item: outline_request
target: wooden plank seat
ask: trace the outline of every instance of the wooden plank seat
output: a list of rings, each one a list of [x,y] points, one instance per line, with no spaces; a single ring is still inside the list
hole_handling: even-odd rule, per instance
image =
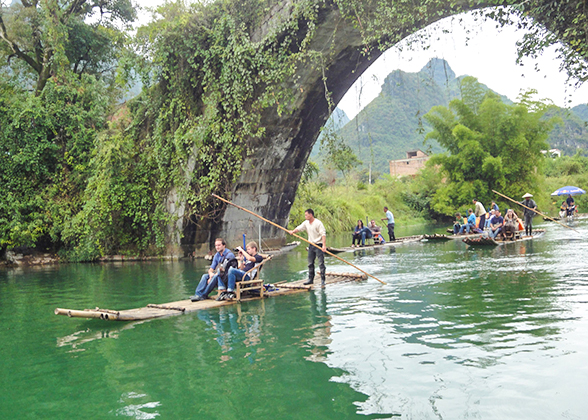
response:
[[[508,232],[504,230],[500,233],[500,235],[504,241],[509,241],[507,240],[513,241],[521,238],[521,231],[517,230],[513,231],[515,232],[509,231]]]
[[[264,264],[272,259],[272,255],[259,254],[264,258],[263,261],[244,274],[249,275],[250,279],[246,281],[240,281],[236,283],[235,293],[237,302],[241,301],[241,298],[244,293],[246,294],[254,291],[258,291],[260,297],[263,297],[264,293],[263,279],[262,279],[260,274]],[[254,272],[252,276],[251,275],[252,272]]]

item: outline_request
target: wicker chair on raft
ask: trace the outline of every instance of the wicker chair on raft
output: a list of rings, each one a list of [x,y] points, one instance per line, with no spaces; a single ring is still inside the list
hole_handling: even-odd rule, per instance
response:
[[[260,254],[263,258],[262,262],[261,262],[251,269],[244,274],[250,276],[249,280],[237,282],[235,290],[236,299],[239,303],[243,294],[247,294],[253,292],[258,293],[260,297],[264,297],[264,287],[263,280],[261,277],[261,269],[263,268],[264,264],[271,260],[272,256],[264,254]]]

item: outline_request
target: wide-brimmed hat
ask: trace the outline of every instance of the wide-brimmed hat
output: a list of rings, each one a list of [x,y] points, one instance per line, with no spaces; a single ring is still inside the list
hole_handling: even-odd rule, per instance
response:
[[[526,194],[521,197],[524,198],[529,198],[533,197],[533,195],[529,193],[526,193]]]

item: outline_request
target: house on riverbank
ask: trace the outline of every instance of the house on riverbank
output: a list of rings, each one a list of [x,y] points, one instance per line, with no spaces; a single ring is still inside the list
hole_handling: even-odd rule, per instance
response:
[[[419,149],[412,151],[406,152],[406,159],[395,160],[389,161],[390,167],[390,176],[395,177],[412,176],[416,175],[419,170],[424,167],[427,161],[430,157]]]

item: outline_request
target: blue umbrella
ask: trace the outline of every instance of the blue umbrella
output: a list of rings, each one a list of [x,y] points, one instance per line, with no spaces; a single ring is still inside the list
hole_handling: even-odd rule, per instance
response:
[[[578,195],[585,194],[586,192],[580,188],[573,186],[567,186],[560,188],[551,194],[551,196],[572,195]]]

